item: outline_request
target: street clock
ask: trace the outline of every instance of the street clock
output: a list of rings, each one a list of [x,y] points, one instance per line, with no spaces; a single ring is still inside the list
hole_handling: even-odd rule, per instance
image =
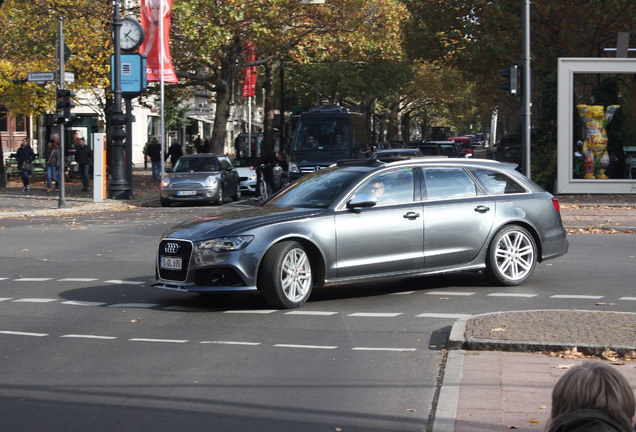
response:
[[[144,30],[140,23],[130,18],[124,18],[119,22],[121,23],[120,32],[120,46],[122,50],[130,51],[139,47],[144,42]]]

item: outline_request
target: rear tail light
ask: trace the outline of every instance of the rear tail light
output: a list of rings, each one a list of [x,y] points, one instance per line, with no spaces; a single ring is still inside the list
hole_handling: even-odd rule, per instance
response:
[[[555,209],[559,214],[560,212],[560,206],[557,199],[553,197],[552,200],[553,205]]]

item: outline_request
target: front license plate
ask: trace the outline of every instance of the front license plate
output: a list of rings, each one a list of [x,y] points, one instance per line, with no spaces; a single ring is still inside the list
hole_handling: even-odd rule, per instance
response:
[[[196,191],[177,191],[176,194],[178,196],[189,196],[196,195]]]
[[[161,257],[160,262],[160,268],[164,269],[173,270],[181,270],[182,268],[182,260],[181,258],[169,257]]]

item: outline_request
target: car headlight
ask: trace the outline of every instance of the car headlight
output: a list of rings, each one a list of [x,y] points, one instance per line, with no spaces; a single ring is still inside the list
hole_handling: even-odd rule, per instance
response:
[[[216,178],[218,177],[210,176],[206,178],[206,183],[210,186],[212,186],[216,185],[218,179]]]
[[[249,178],[249,180],[253,180],[253,181],[257,180],[257,176],[256,174],[252,174]]]
[[[300,171],[298,167],[295,163],[291,162],[289,164],[289,168],[288,168],[290,173],[300,173]]]
[[[166,179],[161,182],[161,187],[164,188],[169,187],[170,183],[169,180]]]
[[[248,246],[253,240],[255,236],[233,236],[231,237],[224,237],[206,240],[197,242],[198,248],[202,250],[211,250],[215,252],[225,252],[241,250]]]

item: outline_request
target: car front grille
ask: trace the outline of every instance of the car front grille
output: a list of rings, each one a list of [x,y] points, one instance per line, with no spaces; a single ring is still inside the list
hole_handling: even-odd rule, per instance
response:
[[[173,188],[184,189],[198,189],[203,187],[204,186],[200,183],[190,182],[183,182],[179,183],[174,183],[170,186]]]
[[[161,257],[181,258],[182,262],[182,266],[181,270],[161,269],[159,266],[159,275],[161,279],[165,280],[185,282],[188,272],[188,268],[193,248],[192,242],[188,241],[168,239],[165,239],[160,242],[159,248],[158,259],[161,260]]]

